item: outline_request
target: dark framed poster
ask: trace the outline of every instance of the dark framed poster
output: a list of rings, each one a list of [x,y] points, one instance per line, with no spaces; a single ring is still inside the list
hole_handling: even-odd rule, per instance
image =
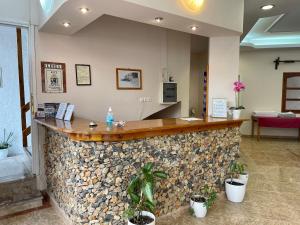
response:
[[[116,79],[117,89],[120,90],[141,90],[142,88],[142,70],[140,69],[131,69],[117,68],[116,71]]]
[[[65,63],[47,62],[41,62],[41,66],[42,86],[42,92],[45,93],[66,93],[66,67]]]
[[[77,64],[75,65],[76,75],[76,82],[77,86],[84,86],[91,85],[91,69],[90,65],[82,64]]]

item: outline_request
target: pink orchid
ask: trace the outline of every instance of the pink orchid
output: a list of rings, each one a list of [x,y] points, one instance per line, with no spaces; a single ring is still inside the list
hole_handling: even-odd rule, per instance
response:
[[[233,88],[234,92],[239,92],[243,90],[245,90],[246,87],[245,84],[241,83],[243,82],[238,81],[234,82],[234,90]]]

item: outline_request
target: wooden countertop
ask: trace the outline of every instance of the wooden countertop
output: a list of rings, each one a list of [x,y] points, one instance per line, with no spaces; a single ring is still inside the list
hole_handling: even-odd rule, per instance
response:
[[[104,122],[99,122],[97,127],[93,128],[89,128],[89,120],[79,118],[75,118],[70,122],[53,119],[34,119],[37,123],[56,131],[62,132],[73,140],[82,141],[109,141],[107,142],[139,139],[148,137],[168,135],[174,134],[207,130],[213,130],[231,127],[239,127],[244,120],[221,119],[213,118],[208,118],[204,120],[191,121],[187,121],[180,119],[159,119],[153,120],[131,121],[127,122],[124,128],[118,128],[113,126],[110,130]]]

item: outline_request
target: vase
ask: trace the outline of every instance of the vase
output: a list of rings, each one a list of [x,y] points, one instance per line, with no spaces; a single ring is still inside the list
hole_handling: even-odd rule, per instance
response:
[[[190,206],[193,210],[195,214],[196,217],[198,218],[202,218],[206,216],[207,212],[207,208],[205,204],[205,202],[197,202],[193,200],[193,198],[190,201]],[[199,198],[200,197],[199,195],[195,195],[194,198],[195,200],[195,198]]]
[[[8,155],[8,148],[4,149],[0,149],[0,160],[6,159]]]
[[[242,110],[238,109],[236,110],[232,110],[232,113],[233,119],[240,119],[241,111]]]
[[[226,179],[225,184],[225,189],[226,195],[228,200],[232,202],[239,203],[243,201],[245,195],[246,189],[246,184],[242,183],[243,182],[238,179],[233,179],[231,183],[231,179]]]
[[[142,211],[141,215],[144,216],[152,218],[154,220],[152,222],[147,224],[148,225],[155,225],[155,218],[154,214],[151,213],[146,211]],[[129,220],[127,222],[128,225],[135,225],[137,224],[133,223]]]

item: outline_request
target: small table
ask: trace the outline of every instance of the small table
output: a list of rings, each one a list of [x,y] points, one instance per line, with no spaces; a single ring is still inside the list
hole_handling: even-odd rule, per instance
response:
[[[257,139],[259,142],[260,138],[260,128],[263,127],[282,128],[284,128],[299,129],[299,134],[298,138],[300,142],[300,118],[300,117],[289,118],[275,117],[260,117],[252,116],[252,138],[254,135],[254,131],[255,123],[257,123]]]

